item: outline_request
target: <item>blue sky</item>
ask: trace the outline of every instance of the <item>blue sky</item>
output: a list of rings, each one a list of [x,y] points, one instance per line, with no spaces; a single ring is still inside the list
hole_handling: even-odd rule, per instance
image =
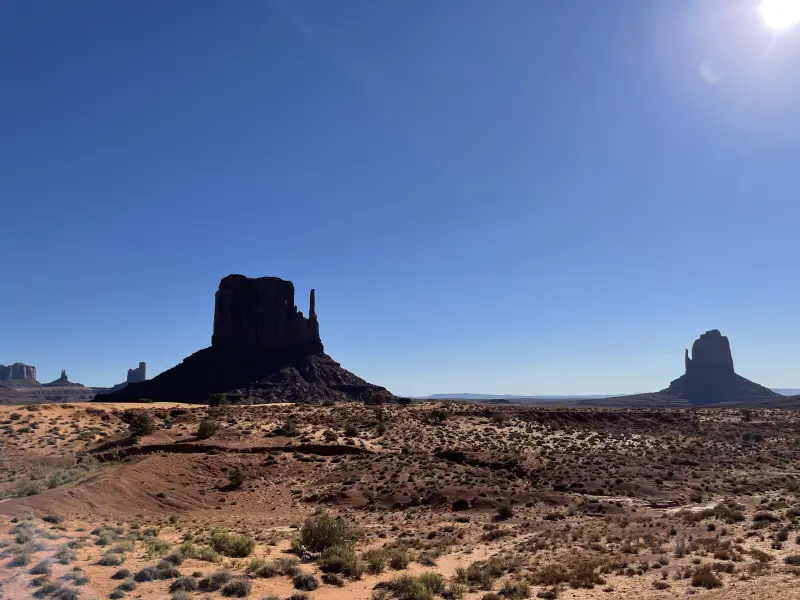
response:
[[[325,349],[347,368],[398,393],[619,393],[661,389],[683,372],[683,349],[706,329],[719,328],[731,339],[738,372],[769,386],[800,386],[797,296],[798,229],[800,176],[800,29],[777,34],[763,25],[752,0],[563,2],[554,0],[409,0],[399,2],[272,0],[141,2],[6,0],[0,3],[0,198],[4,271],[0,288],[0,361],[36,364],[40,381],[53,380],[64,367],[73,381],[102,386],[123,381],[127,369],[146,360],[151,377],[211,342],[214,291],[226,273],[279,276],[295,281],[300,309],[307,311],[307,291],[314,286]]]

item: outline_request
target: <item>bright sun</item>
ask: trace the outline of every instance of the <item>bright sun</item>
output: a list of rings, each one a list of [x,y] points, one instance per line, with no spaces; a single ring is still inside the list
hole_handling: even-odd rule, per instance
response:
[[[786,30],[791,28],[800,22],[800,0],[761,0],[758,10],[762,18],[766,25],[775,30]]]

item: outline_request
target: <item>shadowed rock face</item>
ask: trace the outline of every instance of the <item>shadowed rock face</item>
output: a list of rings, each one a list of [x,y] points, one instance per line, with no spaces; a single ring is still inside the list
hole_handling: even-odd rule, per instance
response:
[[[17,382],[17,381],[36,382],[36,367],[19,363],[15,363],[8,366],[0,365],[0,381]]]
[[[295,304],[294,287],[292,282],[273,277],[249,278],[242,275],[230,275],[222,279],[215,297],[214,329],[212,340],[213,347],[241,353],[284,354],[317,354],[323,351],[314,304],[314,290],[311,290],[309,318],[305,318]]]
[[[160,401],[206,402],[211,394],[226,393],[234,403],[283,402],[315,403],[368,397],[377,392],[387,392],[384,388],[370,384],[346,370],[323,352],[315,306],[315,292],[311,289],[309,317],[305,317],[295,304],[293,283],[275,277],[249,278],[242,275],[229,275],[221,280],[215,299],[214,325],[211,346],[196,352],[174,367],[149,380],[129,384],[125,388],[95,397],[97,401],[135,401],[144,398]]]
[[[691,358],[687,349],[685,353],[685,363],[686,371],[683,376],[671,382],[670,386],[660,393],[687,400],[698,405],[750,400],[778,396],[778,394],[735,373],[729,340],[717,330],[710,330],[700,336],[693,344]]]

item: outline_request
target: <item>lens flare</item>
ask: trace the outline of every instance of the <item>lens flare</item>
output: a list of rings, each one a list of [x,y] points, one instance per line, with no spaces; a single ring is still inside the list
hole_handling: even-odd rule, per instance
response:
[[[779,31],[791,29],[800,22],[800,0],[761,0],[757,10],[765,24],[772,29]]]

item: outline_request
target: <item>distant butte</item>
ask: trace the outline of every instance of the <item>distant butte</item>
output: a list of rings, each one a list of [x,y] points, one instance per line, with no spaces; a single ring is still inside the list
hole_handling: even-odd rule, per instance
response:
[[[326,354],[320,337],[315,301],[315,291],[311,290],[308,318],[296,308],[294,283],[275,277],[248,278],[242,275],[229,275],[221,280],[215,299],[214,325],[211,346],[196,352],[174,367],[149,380],[129,383],[125,388],[106,394],[99,394],[94,400],[113,402],[136,401],[143,398],[159,401],[206,402],[211,394],[226,393],[230,402],[243,404],[281,402],[317,403],[350,399],[366,399],[377,393],[393,398],[384,388],[369,383],[343,368]]]
[[[743,402],[781,396],[775,392],[735,373],[729,340],[716,329],[702,334],[692,345],[691,358],[688,348],[685,352],[685,374],[672,382],[669,387],[658,393],[671,397],[685,399],[696,405],[706,405],[730,402]]]

